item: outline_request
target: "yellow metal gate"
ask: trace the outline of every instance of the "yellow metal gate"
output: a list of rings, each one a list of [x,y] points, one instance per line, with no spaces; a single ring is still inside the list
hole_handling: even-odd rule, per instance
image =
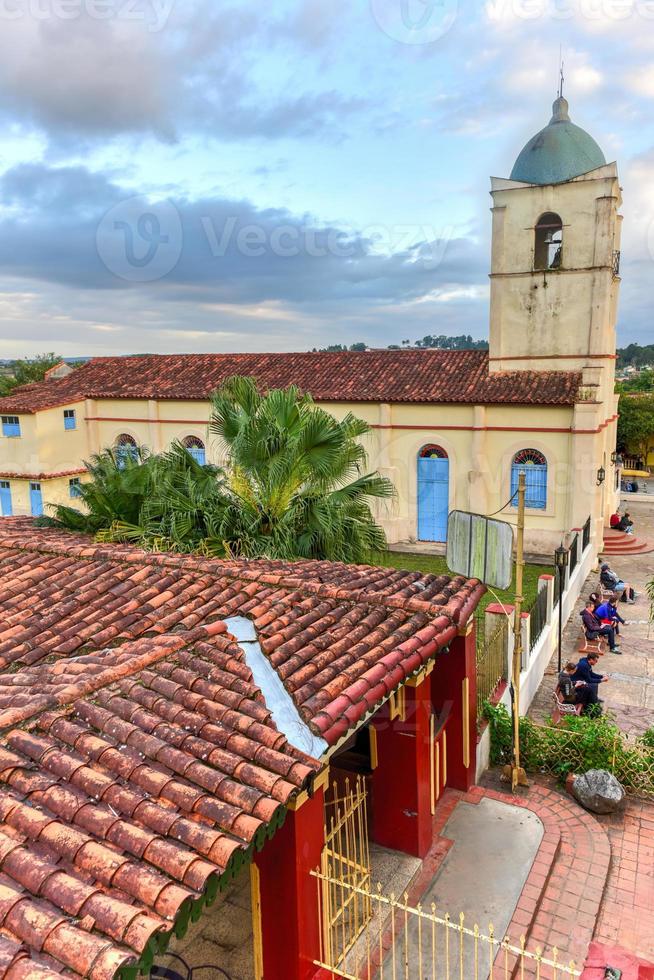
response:
[[[371,878],[367,823],[367,802],[364,782],[358,777],[353,787],[347,779],[342,790],[335,783],[327,797],[325,807],[325,846],[322,853],[319,885],[321,913],[321,958],[334,967],[342,965],[368,925],[371,917],[371,903],[370,898]]]
[[[347,947],[339,946],[339,956],[335,959],[329,946],[323,946],[320,959],[314,964],[329,970],[334,977],[350,980],[527,980],[558,980],[582,976],[573,961],[566,962],[555,947],[549,952],[537,947],[528,950],[524,937],[515,943],[495,935],[492,924],[485,930],[466,924],[463,914],[454,919],[448,914],[438,915],[434,904],[429,908],[410,904],[406,894],[400,898],[382,893],[380,885],[375,892],[337,879],[315,870],[321,894],[345,901],[350,909],[357,894],[360,908],[366,909],[366,920]]]

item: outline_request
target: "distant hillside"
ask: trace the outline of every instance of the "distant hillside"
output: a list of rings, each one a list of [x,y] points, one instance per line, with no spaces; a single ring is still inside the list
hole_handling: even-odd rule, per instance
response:
[[[390,344],[386,349],[393,350],[417,348],[422,349],[446,349],[450,350],[475,349],[488,349],[488,340],[474,340],[471,335],[447,336],[443,335],[435,336],[428,335],[420,339],[416,340],[412,343],[409,339],[402,340],[401,344]],[[380,349],[378,348],[371,348],[363,342],[356,342],[350,345],[336,344],[321,348],[313,348],[313,352],[364,351],[370,349]]]
[[[638,368],[646,367],[654,365],[654,344],[646,345],[641,345],[633,343],[623,348],[618,348],[617,353],[618,357],[617,364],[617,368],[619,369],[631,366]]]

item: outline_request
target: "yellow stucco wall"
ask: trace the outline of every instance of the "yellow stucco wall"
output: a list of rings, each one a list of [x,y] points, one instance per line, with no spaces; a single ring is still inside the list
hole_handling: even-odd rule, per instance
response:
[[[392,542],[417,538],[417,460],[420,449],[431,442],[443,446],[450,460],[449,507],[492,514],[509,500],[511,463],[515,452],[528,447],[541,451],[548,461],[548,502],[545,511],[527,511],[527,547],[550,552],[566,530],[581,526],[594,509],[614,506],[608,490],[612,474],[607,466],[606,502],[598,506],[595,473],[606,452],[610,431],[579,435],[567,431],[574,427],[594,428],[602,407],[589,404],[576,409],[563,407],[347,403],[327,403],[323,406],[338,418],[351,411],[374,427],[365,440],[371,469],[378,469],[392,480],[398,492],[396,501],[378,504],[377,514]],[[220,445],[207,432],[210,402],[184,401],[106,400],[77,404],[78,429],[74,432],[64,431],[62,407],[21,418],[22,439],[2,441],[2,471],[7,471],[5,445],[10,444],[12,470],[25,473],[52,472],[78,468],[91,453],[113,444],[122,432],[156,452],[166,448],[175,440],[194,435],[205,441],[208,461],[221,463]],[[44,503],[72,503],[68,491],[68,477],[41,481]],[[29,513],[28,481],[12,480],[13,513]],[[502,513],[510,522],[516,518],[513,507]]]

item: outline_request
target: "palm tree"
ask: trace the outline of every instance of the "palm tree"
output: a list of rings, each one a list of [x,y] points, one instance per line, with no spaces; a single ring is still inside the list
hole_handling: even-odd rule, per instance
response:
[[[56,524],[73,531],[81,531],[94,534],[111,526],[117,521],[136,523],[149,490],[150,474],[153,459],[145,448],[136,448],[127,455],[112,449],[106,449],[85,463],[90,480],[79,485],[77,494],[86,508],[82,511],[69,506],[57,505],[53,507],[54,517],[39,518],[39,524]]]
[[[280,558],[306,557],[357,562],[386,546],[384,532],[374,519],[370,509],[372,499],[388,499],[394,495],[393,483],[375,473],[366,473],[367,455],[359,439],[371,430],[368,424],[349,413],[341,422],[315,404],[311,398],[294,386],[260,395],[254,379],[236,376],[228,379],[214,395],[209,429],[219,440],[223,452],[227,502],[218,528],[230,554],[252,557],[262,555]]]
[[[151,456],[141,449],[134,458],[118,458],[109,449],[86,464],[92,479],[81,487],[84,514],[69,507],[56,506],[51,522],[76,530],[90,531],[102,540],[128,540],[149,548],[203,553],[231,557],[316,558],[357,562],[386,547],[384,532],[375,521],[370,508],[372,499],[387,499],[395,495],[392,483],[377,473],[367,473],[367,457],[360,439],[371,430],[367,423],[349,414],[340,422],[293,386],[259,395],[254,379],[236,376],[227,380],[213,396],[210,430],[218,439],[224,459],[223,468],[200,465],[179,442],[167,453]]]

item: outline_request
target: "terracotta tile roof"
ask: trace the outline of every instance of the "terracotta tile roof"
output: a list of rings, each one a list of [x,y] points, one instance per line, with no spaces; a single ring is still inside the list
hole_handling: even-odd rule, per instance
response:
[[[573,372],[506,372],[489,374],[488,352],[473,350],[402,350],[364,352],[159,355],[97,358],[78,368],[66,377],[24,386],[0,401],[0,411],[4,413],[23,413],[80,401],[85,398],[107,398],[204,400],[228,375],[241,374],[257,377],[263,388],[282,387],[294,383],[320,401],[380,401],[385,402],[572,405],[575,401],[581,381],[581,374]]]
[[[276,669],[306,723],[332,745],[455,635],[474,609],[484,589],[475,581],[387,569],[316,562],[227,562],[167,554],[149,554],[127,546],[102,546],[85,537],[36,528],[28,519],[0,519],[0,977],[46,978],[62,975],[107,980],[125,966],[146,966],[156,951],[164,947],[174,925],[178,932],[284,820],[286,806],[323,766],[294,747],[279,730],[224,619],[237,615],[253,620],[262,649]]]
[[[86,467],[72,469],[55,472],[22,473],[18,472],[0,472],[0,479],[17,479],[37,481],[53,479],[78,475],[88,473]]]

